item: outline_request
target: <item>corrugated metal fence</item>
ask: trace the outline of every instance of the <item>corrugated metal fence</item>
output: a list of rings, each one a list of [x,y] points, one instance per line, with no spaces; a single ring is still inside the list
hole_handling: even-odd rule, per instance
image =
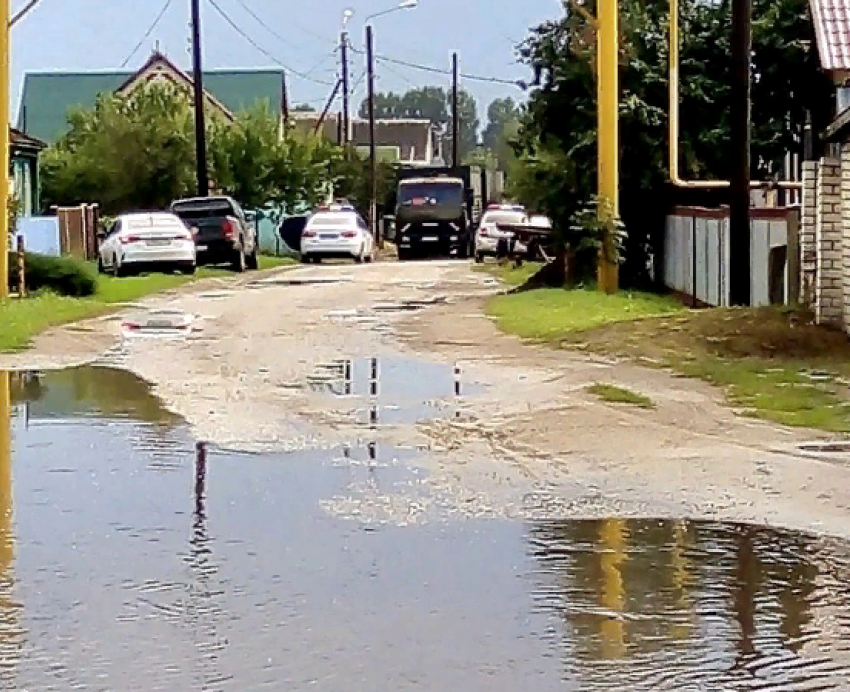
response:
[[[665,232],[663,277],[666,286],[693,299],[699,304],[726,307],[729,303],[729,209],[710,209],[695,207],[676,207],[667,218]],[[789,220],[793,230],[800,210],[793,208],[751,209],[751,301],[754,306],[789,302]]]

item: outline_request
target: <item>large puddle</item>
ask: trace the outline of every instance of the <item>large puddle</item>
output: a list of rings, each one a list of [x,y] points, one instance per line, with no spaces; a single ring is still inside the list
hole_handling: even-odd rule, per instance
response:
[[[85,368],[14,379],[10,420],[3,373],[0,382],[0,688],[11,690],[506,690],[847,690],[850,668],[850,551],[811,537],[745,526],[701,523],[620,520],[522,523],[471,520],[405,526],[372,524],[326,512],[326,504],[337,496],[380,499],[417,481],[414,459],[370,448],[274,455],[241,455],[196,445],[178,419],[163,411],[142,382],[122,371]]]

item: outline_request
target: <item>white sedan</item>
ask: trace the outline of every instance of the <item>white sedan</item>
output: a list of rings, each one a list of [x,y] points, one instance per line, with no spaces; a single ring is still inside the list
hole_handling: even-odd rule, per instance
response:
[[[356,211],[320,211],[311,215],[305,226],[301,236],[301,262],[319,262],[324,258],[350,258],[358,262],[371,262],[374,254],[374,239],[366,223]]]
[[[491,255],[495,256],[498,251],[499,240],[512,237],[513,233],[500,231],[498,225],[525,225],[527,221],[526,213],[521,207],[510,205],[496,205],[488,208],[482,217],[475,238],[475,260],[480,263],[486,255]],[[525,246],[517,241],[515,250],[519,252],[525,252]]]
[[[179,217],[170,213],[157,212],[125,214],[119,217],[101,242],[99,250],[98,267],[101,273],[109,272],[116,276],[124,275],[132,271],[161,268],[179,269],[185,273],[194,273],[196,266],[196,251],[194,239],[191,232]]]

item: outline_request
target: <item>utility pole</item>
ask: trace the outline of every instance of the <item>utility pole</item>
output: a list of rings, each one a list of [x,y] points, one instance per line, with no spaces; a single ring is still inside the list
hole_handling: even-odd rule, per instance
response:
[[[369,217],[370,227],[378,247],[382,247],[379,226],[377,219],[377,172],[375,130],[374,78],[373,30],[370,23],[366,28],[367,73],[369,136],[370,184],[370,200]]]
[[[288,124],[289,120],[289,109],[287,87],[286,77],[286,73],[284,70],[282,73],[282,113],[284,124]]]
[[[199,197],[206,197],[209,193],[209,180],[206,153],[206,143],[203,78],[202,69],[200,15],[200,0],[191,0],[193,63],[194,101],[195,119],[196,151],[197,191]]]
[[[452,53],[452,73],[453,77],[452,88],[452,160],[455,167],[460,166],[459,151],[459,123],[458,100],[458,81],[459,77],[458,56],[457,52]]]
[[[342,88],[343,92],[342,97],[343,103],[342,126],[343,134],[342,143],[345,147],[349,141],[349,77],[348,54],[348,35],[347,31],[342,31],[340,39],[340,51],[342,67]]]
[[[597,40],[598,140],[598,198],[609,203],[611,212],[616,216],[619,212],[619,165],[618,108],[619,92],[618,77],[619,55],[619,13],[618,0],[597,0]],[[609,261],[604,251],[598,259],[598,285],[600,292],[613,293],[618,290],[618,264]],[[605,239],[609,251],[613,239]]]
[[[2,44],[0,48],[0,99],[0,147],[3,151],[0,155],[0,165],[2,169],[3,189],[0,193],[0,299],[8,297],[9,257],[9,163],[10,129],[10,28],[9,20],[10,8],[9,0],[0,0],[0,40]]]
[[[750,128],[751,123],[750,102],[751,95],[750,80],[752,34],[751,36],[752,0],[732,0],[732,19],[731,42],[732,63],[731,76],[731,143],[733,167],[730,179],[730,305],[749,306],[751,297],[750,282],[751,267],[750,228]]]

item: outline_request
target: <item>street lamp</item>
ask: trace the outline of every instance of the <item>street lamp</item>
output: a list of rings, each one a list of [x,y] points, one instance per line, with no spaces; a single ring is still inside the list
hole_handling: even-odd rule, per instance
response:
[[[418,7],[418,0],[403,0],[394,7],[373,14],[366,17],[366,33],[368,108],[370,164],[370,208],[369,213],[371,229],[379,247],[383,246],[377,222],[377,174],[375,136],[374,91],[374,58],[373,33],[371,21],[378,17],[401,10],[412,9]]]

